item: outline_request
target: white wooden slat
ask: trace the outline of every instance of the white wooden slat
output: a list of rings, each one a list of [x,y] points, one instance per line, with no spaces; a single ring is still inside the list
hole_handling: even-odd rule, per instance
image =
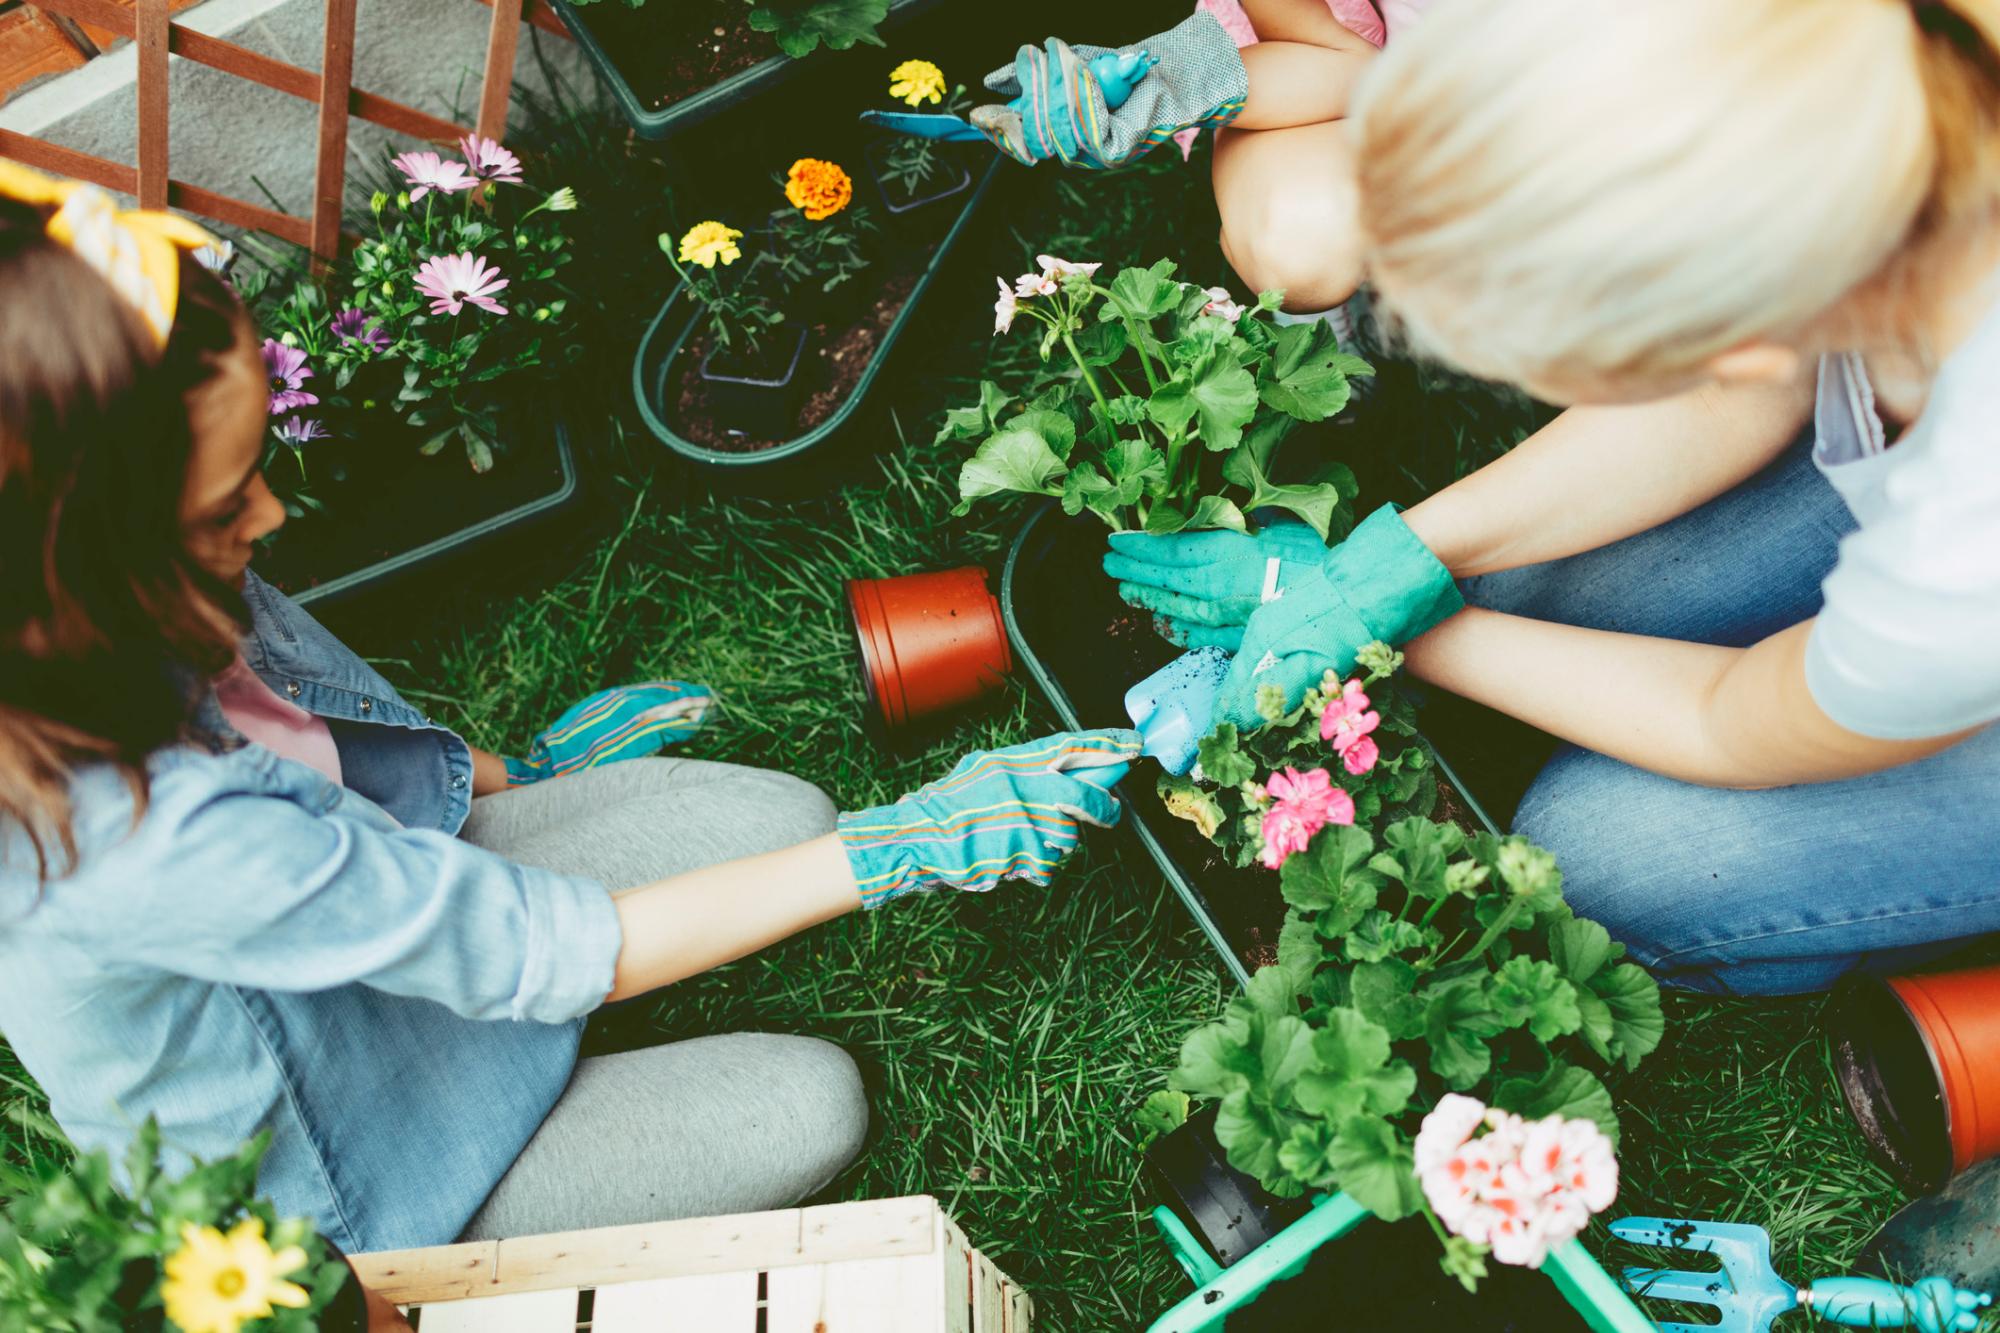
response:
[[[422,1307],[421,1327],[424,1333],[575,1333],[578,1315],[579,1298],[577,1289],[543,1291],[445,1302]]]
[[[918,1256],[854,1261],[772,1271],[767,1278],[767,1328],[773,1333],[939,1333],[943,1304],[943,1275],[935,1256]]]
[[[942,1333],[972,1333],[972,1264],[975,1251],[952,1219],[940,1209],[936,1226],[942,1261],[941,1267],[945,1297]]]
[[[624,1283],[596,1288],[591,1325],[592,1333],[756,1333],[759,1272],[743,1272]]]
[[[1007,1289],[1009,1304],[1009,1318],[1008,1333],[1031,1333],[1034,1311],[1033,1302],[1028,1292],[1009,1283]]]
[[[973,1259],[974,1292],[973,1297],[973,1333],[1006,1333],[1006,1304],[1001,1285],[1001,1277],[998,1271],[985,1256],[975,1252]]]

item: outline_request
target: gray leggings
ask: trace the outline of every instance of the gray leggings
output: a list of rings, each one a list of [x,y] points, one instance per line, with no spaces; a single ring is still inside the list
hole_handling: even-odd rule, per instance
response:
[[[858,1071],[844,1050],[817,1038],[738,1032],[580,1060],[562,1097],[463,1233],[470,1240],[786,1207],[826,1186],[859,1153],[867,1123],[867,1105]],[[691,869],[804,842],[832,830],[835,808],[819,789],[787,774],[667,757],[622,762],[476,800],[461,837],[522,863],[595,878],[619,891]]]

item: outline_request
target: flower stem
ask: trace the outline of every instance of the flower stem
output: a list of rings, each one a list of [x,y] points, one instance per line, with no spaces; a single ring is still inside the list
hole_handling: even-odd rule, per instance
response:
[[[1118,310],[1121,322],[1125,327],[1129,341],[1138,355],[1150,392],[1157,392],[1161,386],[1150,357],[1146,351],[1141,332],[1141,324],[1136,314],[1110,290],[1092,284],[1091,290],[1102,295]]]
[[[1516,895],[1510,901],[1502,913],[1480,937],[1466,957],[1477,957],[1483,955],[1490,945],[1510,928],[1518,916],[1524,899]]]
[[[1108,403],[1097,380],[1074,341],[1072,331],[1065,327],[1060,336],[1062,343],[1075,362],[1095,401],[1109,423],[1110,415]]]

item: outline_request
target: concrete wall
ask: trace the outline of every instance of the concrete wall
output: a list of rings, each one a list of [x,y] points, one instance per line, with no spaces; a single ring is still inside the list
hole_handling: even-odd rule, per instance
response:
[[[197,185],[300,215],[310,214],[316,136],[315,105],[176,57],[170,69],[170,163],[173,177]],[[491,11],[474,0],[359,0],[354,73],[356,86],[468,125],[475,116]],[[0,107],[0,126],[126,163],[136,161],[135,54],[130,42],[80,69],[37,85]],[[317,0],[209,0],[176,16],[176,21],[304,68],[318,70],[323,46],[324,6]],[[571,42],[523,25],[516,83],[542,92],[547,89],[535,46],[571,88],[589,95],[593,78]],[[350,205],[366,198],[366,182],[378,175],[387,153],[407,146],[376,126],[351,120],[349,146]]]

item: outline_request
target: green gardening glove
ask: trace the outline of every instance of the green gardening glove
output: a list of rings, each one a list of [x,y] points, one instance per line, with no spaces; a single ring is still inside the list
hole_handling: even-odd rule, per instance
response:
[[[1109,788],[1125,775],[1141,746],[1137,731],[1117,729],[1055,735],[1016,746],[967,755],[946,776],[888,806],[840,815],[836,829],[867,909],[878,908],[904,895],[947,887],[978,892],[992,889],[1004,878],[1022,878],[1045,885],[1058,864],[1079,842],[1079,822],[1108,827],[1117,823],[1123,809]]]
[[[1307,524],[1286,518],[1265,524],[1254,535],[1221,529],[1164,534],[1121,532],[1110,535],[1111,552],[1103,558],[1104,572],[1119,583],[1119,595],[1127,604],[1153,613],[1161,636],[1182,647],[1220,647],[1235,653],[1252,614],[1305,579],[1316,578],[1329,552],[1326,542]]]
[[[1306,691],[1330,670],[1343,677],[1353,668],[1358,649],[1376,640],[1398,644],[1418,635],[1460,610],[1464,603],[1448,570],[1409,528],[1393,504],[1371,513],[1348,538],[1329,552],[1316,575],[1306,577],[1251,616],[1218,695],[1212,725],[1228,721],[1248,730],[1263,725],[1256,698],[1263,686],[1275,686],[1283,692],[1286,710],[1299,706]]]

